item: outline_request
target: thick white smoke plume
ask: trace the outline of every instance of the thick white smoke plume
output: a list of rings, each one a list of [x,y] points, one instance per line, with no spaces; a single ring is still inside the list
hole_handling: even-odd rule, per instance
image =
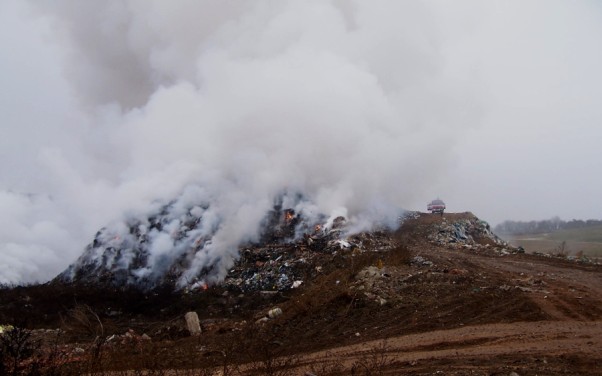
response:
[[[212,248],[230,258],[239,242],[256,237],[259,224],[281,191],[302,192],[319,211],[334,216],[344,213],[356,230],[368,226],[374,218],[394,219],[400,209],[412,202],[447,167],[456,137],[478,120],[476,89],[454,66],[447,53],[469,30],[460,29],[441,19],[455,4],[432,6],[428,3],[391,1],[171,1],[157,0],[85,1],[67,0],[37,3],[29,10],[63,65],[63,75],[70,85],[65,106],[71,113],[48,124],[33,123],[28,130],[49,135],[32,141],[27,167],[36,176],[10,175],[2,185],[0,282],[24,282],[49,279],[73,262],[103,225],[156,209],[157,205],[185,195],[211,201],[211,215],[221,218]],[[171,239],[159,239],[151,249],[153,263],[172,248]],[[205,262],[199,254],[196,265]]]

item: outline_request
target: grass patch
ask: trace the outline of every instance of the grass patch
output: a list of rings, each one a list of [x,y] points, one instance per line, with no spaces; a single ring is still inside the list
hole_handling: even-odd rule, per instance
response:
[[[517,237],[507,240],[510,244],[516,247],[521,246],[529,253],[537,252],[548,253],[558,253],[558,252],[562,245],[562,240],[552,240],[531,238],[525,238]],[[585,242],[567,241],[564,248],[567,255],[575,255],[581,252],[584,255],[590,257],[602,257],[602,243],[590,242]]]
[[[505,236],[505,240],[515,247],[521,246],[528,252],[558,253],[561,248],[563,248],[563,253],[570,255],[582,254],[591,257],[602,257],[602,226],[591,226],[593,227],[560,230],[556,232],[545,234],[528,234],[512,236],[511,235]]]
[[[560,230],[556,232],[548,234],[544,237],[550,240],[566,241],[581,242],[587,242],[602,243],[602,226],[595,226],[591,227],[574,229]]]

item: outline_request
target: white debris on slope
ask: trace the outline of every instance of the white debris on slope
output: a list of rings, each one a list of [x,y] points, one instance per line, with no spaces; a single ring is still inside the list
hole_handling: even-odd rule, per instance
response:
[[[251,290],[279,290],[299,287],[304,275],[292,265],[298,263],[297,254],[305,254],[305,259],[311,259],[316,251],[335,253],[343,249],[361,248],[364,238],[369,235],[350,235],[346,226],[347,220],[341,216],[331,217],[306,209],[315,207],[300,194],[280,195],[257,223],[257,234],[252,238],[239,238],[228,251],[213,252],[218,241],[217,236],[229,236],[220,212],[208,196],[195,191],[196,194],[185,194],[167,205],[159,206],[151,214],[132,217],[125,221],[114,223],[100,230],[78,260],[57,277],[58,281],[119,286],[132,286],[148,290],[163,285],[170,285],[178,288],[197,289],[221,282],[242,291]],[[239,258],[244,265],[235,267]],[[254,268],[249,268],[246,262],[252,262]],[[384,244],[380,248],[391,247]]]
[[[229,254],[224,252],[212,253],[218,234],[225,231],[221,214],[205,195],[184,195],[171,203],[158,207],[151,215],[133,217],[121,222],[116,222],[100,230],[78,260],[56,278],[68,282],[98,283],[124,286],[129,285],[146,288],[151,288],[164,284],[176,285],[180,287],[210,284],[223,279],[238,257],[238,243],[233,245]],[[293,208],[282,208],[283,197],[280,197],[257,224],[258,230],[255,238],[240,239],[241,242],[272,241],[276,239],[282,242],[291,241],[314,226],[316,220],[326,221],[326,216],[315,216],[303,215],[302,208],[298,214]],[[297,195],[296,201],[286,201],[294,204],[297,209],[303,205],[301,196]]]

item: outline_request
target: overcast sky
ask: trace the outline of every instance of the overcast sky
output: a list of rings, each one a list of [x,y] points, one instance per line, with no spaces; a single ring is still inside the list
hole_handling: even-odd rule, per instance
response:
[[[254,220],[273,194],[284,186],[308,193],[326,213],[343,212],[358,218],[391,206],[424,211],[429,200],[440,196],[451,211],[470,211],[493,224],[506,220],[601,218],[602,165],[602,5],[596,1],[325,1],[114,1],[92,2],[71,1],[33,2],[6,0],[0,2],[0,130],[0,282],[45,281],[55,276],[80,254],[100,227],[131,212],[143,212],[155,199],[166,200],[179,194],[184,186],[202,181],[232,203],[222,214],[241,217],[238,206],[249,208],[246,221]],[[240,219],[229,226],[245,225]]]

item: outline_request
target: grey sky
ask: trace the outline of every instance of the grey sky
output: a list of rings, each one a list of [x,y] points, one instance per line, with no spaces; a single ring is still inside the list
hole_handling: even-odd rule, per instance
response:
[[[440,195],[451,211],[470,211],[494,224],[505,219],[601,218],[602,179],[600,175],[602,127],[602,7],[595,1],[404,2],[394,1],[179,1],[115,1],[97,2],[59,1],[44,3],[7,0],[0,3],[0,83],[0,130],[0,282],[23,282],[50,279],[75,259],[100,227],[128,212],[143,212],[153,200],[177,196],[186,184],[202,181],[224,194],[223,214],[238,218],[228,226],[240,228],[257,217],[272,193],[286,185],[307,191],[325,213],[345,212],[359,220],[387,205],[425,211],[427,202]]]

